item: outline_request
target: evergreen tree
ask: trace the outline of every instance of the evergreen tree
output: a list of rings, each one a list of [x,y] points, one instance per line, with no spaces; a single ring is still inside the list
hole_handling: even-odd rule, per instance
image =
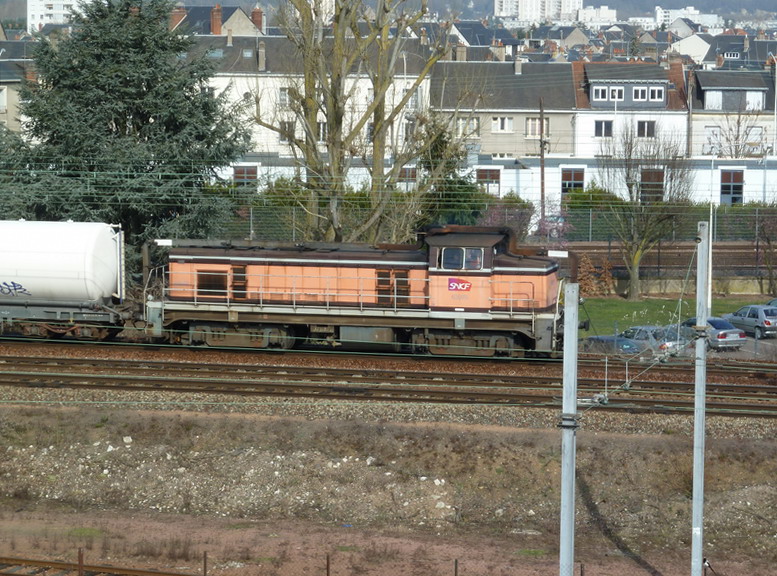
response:
[[[219,233],[219,228],[229,216],[232,205],[227,196],[212,191],[219,171],[246,152],[250,136],[241,121],[241,110],[227,107],[225,94],[215,96],[207,85],[214,71],[206,57],[190,57],[191,40],[169,29],[171,0],[91,0],[83,4],[81,13],[73,13],[73,33],[57,39],[40,38],[34,53],[36,80],[23,86],[21,111],[25,119],[23,138],[0,137],[0,172],[4,177],[0,185],[0,205],[8,218],[95,220],[121,224],[135,245],[159,235],[200,237]]]

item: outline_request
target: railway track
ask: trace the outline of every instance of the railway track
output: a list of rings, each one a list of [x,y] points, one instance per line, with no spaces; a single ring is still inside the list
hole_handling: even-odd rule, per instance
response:
[[[261,397],[308,398],[343,400],[505,405],[528,407],[560,408],[563,384],[560,363],[509,364],[502,362],[461,363],[461,371],[442,371],[442,363],[424,362],[422,371],[404,368],[418,366],[412,358],[394,359],[390,367],[380,368],[378,362],[367,362],[368,367],[341,367],[344,356],[328,357],[328,366],[308,366],[303,355],[297,365],[278,366],[276,361],[263,364],[224,361],[224,356],[206,354],[208,361],[179,361],[176,354],[166,359],[139,359],[100,357],[57,357],[6,352],[0,353],[0,385],[33,388],[58,388],[126,392],[153,392],[232,395],[246,398]],[[692,412],[694,403],[693,366],[688,362],[645,366],[609,361],[606,366],[600,359],[582,358],[578,377],[579,407],[632,412]],[[777,367],[768,365],[734,365],[713,366],[708,372],[707,410],[710,414],[777,418]],[[397,361],[404,366],[397,370]]]
[[[0,557],[0,575],[27,576],[49,575],[66,576],[191,576],[185,573],[173,572],[164,572],[156,570],[148,570],[84,564],[83,562],[74,563],[9,557]]]

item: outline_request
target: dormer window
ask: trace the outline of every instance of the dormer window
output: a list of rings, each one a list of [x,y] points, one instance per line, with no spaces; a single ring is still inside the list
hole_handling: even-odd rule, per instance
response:
[[[593,89],[593,93],[592,97],[594,101],[607,101],[608,97],[608,91],[607,87],[595,86]]]
[[[664,102],[664,87],[651,87],[649,90],[649,100],[652,102]]]
[[[727,51],[729,52],[724,52],[723,57],[723,58],[727,60],[740,59],[740,53],[737,51]]]
[[[634,101],[647,101],[648,97],[648,91],[647,87],[634,87],[632,97]]]
[[[624,87],[609,87],[609,99],[613,101],[624,101]]]

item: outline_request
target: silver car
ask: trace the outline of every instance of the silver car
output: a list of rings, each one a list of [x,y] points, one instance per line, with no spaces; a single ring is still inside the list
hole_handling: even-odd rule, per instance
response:
[[[777,306],[763,305],[747,305],[742,307],[735,312],[730,314],[725,314],[721,317],[728,321],[736,327],[741,329],[748,333],[753,334],[758,339],[777,335]]]
[[[748,341],[745,332],[731,324],[730,322],[719,317],[709,317],[707,324],[707,341],[709,349],[718,350],[738,350]],[[683,334],[687,337],[692,338],[695,331],[696,322],[696,318],[690,318],[682,323]]]
[[[644,326],[633,326],[622,332],[619,336],[640,342],[658,354],[678,354],[683,352],[691,342],[681,334],[676,325],[674,327],[668,326],[642,325]]]

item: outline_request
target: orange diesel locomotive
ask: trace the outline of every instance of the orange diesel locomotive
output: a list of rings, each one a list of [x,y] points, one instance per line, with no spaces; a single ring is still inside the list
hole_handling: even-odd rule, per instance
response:
[[[163,297],[146,301],[146,321],[150,336],[178,343],[261,348],[289,348],[304,344],[327,345],[344,349],[379,349],[444,355],[505,356],[555,352],[561,348],[558,263],[535,250],[518,249],[510,229],[450,226],[427,229],[415,245],[366,245],[326,243],[276,244],[171,242]]]

